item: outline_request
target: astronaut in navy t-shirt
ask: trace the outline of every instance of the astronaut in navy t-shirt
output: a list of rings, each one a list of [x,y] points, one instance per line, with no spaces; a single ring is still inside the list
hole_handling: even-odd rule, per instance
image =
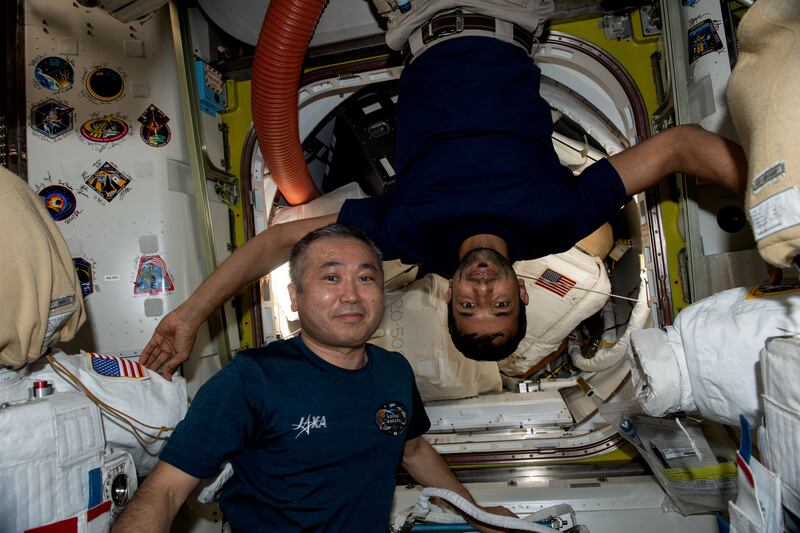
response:
[[[220,505],[233,531],[385,531],[388,525],[397,465],[402,465],[420,484],[450,489],[471,500],[471,496],[422,436],[430,427],[408,362],[400,354],[365,344],[380,324],[384,310],[382,265],[380,251],[357,228],[336,224],[315,230],[295,244],[290,258],[292,308],[298,312],[302,335],[241,353],[202,387],[161,454],[160,461],[117,522],[115,532],[166,530],[185,499],[201,479],[214,476],[225,462],[232,464],[233,476],[222,488]],[[495,513],[511,514],[505,508],[492,508]]]

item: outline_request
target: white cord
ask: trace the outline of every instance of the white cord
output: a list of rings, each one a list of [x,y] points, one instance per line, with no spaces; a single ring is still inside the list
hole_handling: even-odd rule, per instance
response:
[[[630,341],[630,336],[633,331],[643,328],[650,316],[650,309],[648,301],[647,284],[646,276],[642,272],[641,281],[637,302],[632,311],[625,331],[611,347],[600,347],[592,358],[585,358],[579,351],[572,355],[573,365],[581,370],[596,372],[614,367],[624,358]]]
[[[606,292],[599,291],[573,286],[569,290],[578,290],[591,293],[598,294],[614,298],[636,302],[638,301],[638,299]],[[517,273],[517,277],[527,279],[533,281],[537,281],[543,278],[537,277],[529,276]]]
[[[682,431],[684,433],[690,444],[699,461],[703,461],[703,455],[698,448],[695,441],[691,436],[686,429],[682,424],[678,418],[674,418],[678,426]]]
[[[426,518],[431,510],[430,497],[437,497],[447,501],[476,520],[489,525],[512,530],[527,531],[539,533],[550,533],[556,530],[528,520],[502,515],[493,514],[485,511],[476,506],[461,496],[450,490],[432,487],[426,487],[422,492],[414,510],[415,517]],[[541,510],[533,515],[534,519],[540,520],[547,516],[552,516],[551,509],[568,509],[563,512],[570,512],[574,522],[574,512],[566,503],[561,505]]]

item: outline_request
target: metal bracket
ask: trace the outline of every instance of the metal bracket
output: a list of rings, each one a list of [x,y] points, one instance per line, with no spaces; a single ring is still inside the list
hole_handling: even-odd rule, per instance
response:
[[[223,158],[220,162],[222,169],[227,172],[230,171],[231,166],[230,163],[231,158],[230,155],[229,130],[228,125],[224,123],[220,123],[218,126],[218,130],[222,133],[223,141]]]
[[[235,182],[234,183],[226,182],[216,182],[214,188],[216,194],[226,205],[234,205],[238,202],[240,193],[239,184]]]
[[[627,40],[631,38],[632,34],[632,28],[629,14],[624,14],[622,15],[604,15],[602,22],[603,29],[605,38],[609,40]]]
[[[652,5],[648,6],[644,6],[640,8],[640,18],[642,29],[643,36],[650,36],[659,35],[662,30],[662,22],[661,18],[660,7],[656,5]]]

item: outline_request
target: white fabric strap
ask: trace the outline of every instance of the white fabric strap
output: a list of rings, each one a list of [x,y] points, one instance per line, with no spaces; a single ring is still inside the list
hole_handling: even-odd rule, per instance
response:
[[[408,42],[413,58],[417,57],[426,47],[425,43],[423,41],[422,36],[422,32],[421,28],[417,28],[409,37]]]
[[[512,23],[499,19],[495,19],[495,37],[500,40],[506,42],[510,43],[514,43],[513,37],[514,35],[514,27]]]

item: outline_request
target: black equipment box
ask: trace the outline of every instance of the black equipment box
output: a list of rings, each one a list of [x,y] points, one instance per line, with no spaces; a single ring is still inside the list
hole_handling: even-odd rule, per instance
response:
[[[393,185],[395,178],[394,160],[395,154],[395,110],[399,84],[396,80],[369,85],[348,98],[337,110],[330,149],[330,159],[322,183],[323,190],[327,192],[353,181],[357,181],[363,190],[370,196],[383,194]]]

